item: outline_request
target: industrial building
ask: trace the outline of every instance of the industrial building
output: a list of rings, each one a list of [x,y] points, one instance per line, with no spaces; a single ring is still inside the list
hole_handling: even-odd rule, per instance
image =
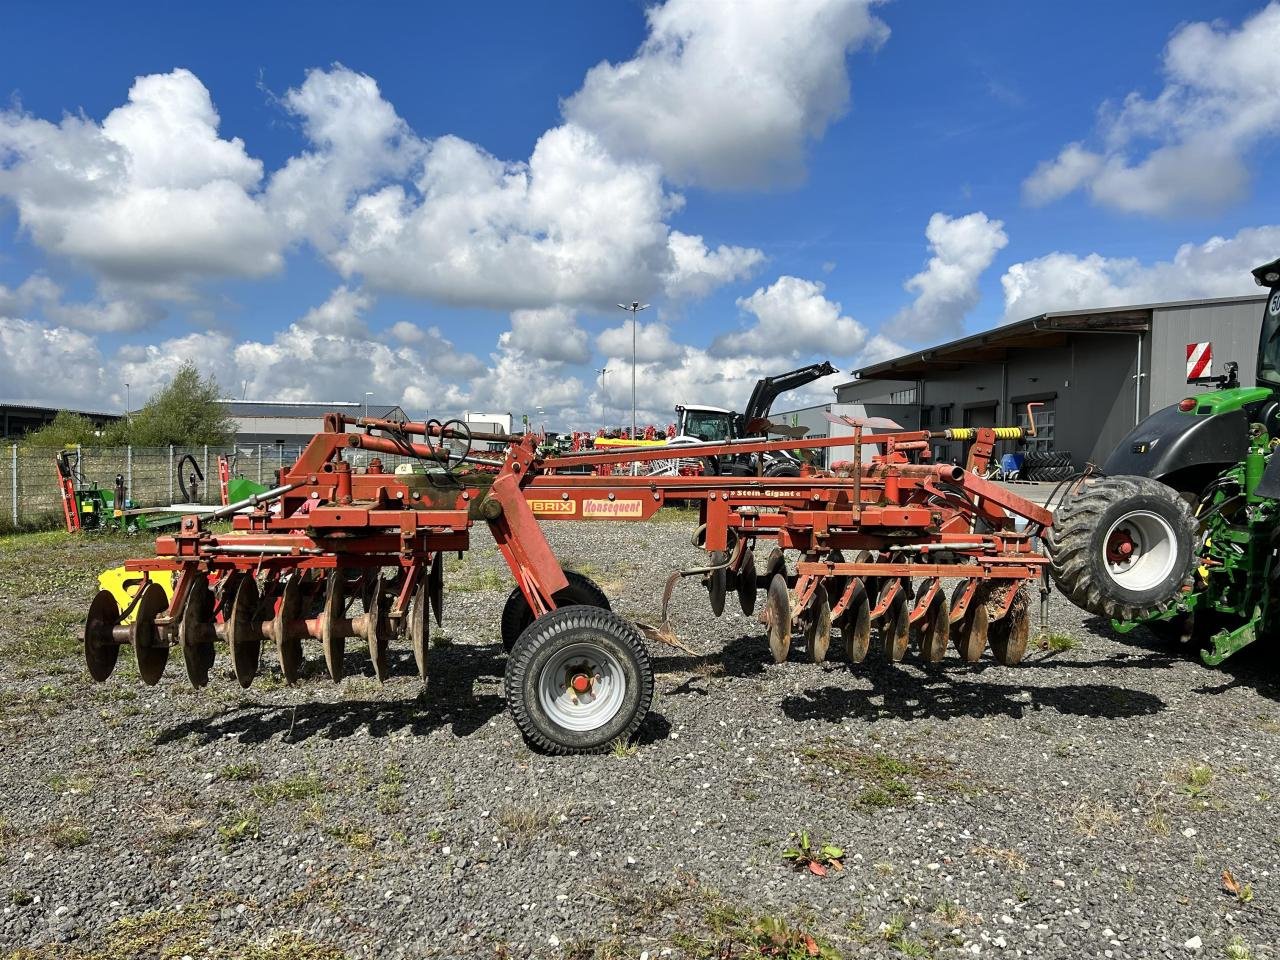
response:
[[[853,428],[843,423],[833,422],[830,417],[847,417],[857,420],[883,418],[894,422],[904,429],[919,429],[920,408],[915,401],[916,382],[908,382],[868,380],[845,385],[845,393],[840,402],[824,404],[770,413],[770,421],[782,425],[807,428],[806,438],[818,438],[852,436]],[[836,446],[815,451],[818,466],[828,467],[835,463],[854,459],[851,446]],[[866,451],[864,458],[874,451]]]
[[[53,422],[58,412],[65,411],[85,417],[100,431],[108,425],[123,418],[123,413],[86,409],[77,409],[18,400],[0,400],[0,438],[17,439],[28,433],[33,432]]]
[[[233,422],[237,444],[268,444],[292,446],[305,445],[320,428],[320,423],[325,414],[332,412],[344,413],[354,417],[367,416],[393,420],[408,420],[405,412],[399,405],[372,404],[344,401],[330,401],[270,402],[226,399],[220,402]]]
[[[914,407],[921,428],[1026,424],[1027,403],[1038,403],[1035,414],[1038,437],[1017,448],[1068,453],[1077,469],[1089,461],[1100,465],[1129,430],[1147,415],[1198,391],[1187,383],[1187,344],[1212,342],[1213,374],[1223,373],[1226,361],[1238,361],[1241,385],[1252,386],[1264,294],[1238,297],[1192,300],[1048,313],[911,353],[854,371],[854,379],[835,388],[837,404],[860,402],[868,395],[898,398],[900,411],[894,418],[907,426],[902,408]],[[934,456],[940,461],[961,460],[963,443],[935,443]]]

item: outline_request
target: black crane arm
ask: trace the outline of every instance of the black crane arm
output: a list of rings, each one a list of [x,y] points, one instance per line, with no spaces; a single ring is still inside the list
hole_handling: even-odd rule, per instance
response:
[[[767,420],[774,400],[783,393],[797,389],[825,376],[838,372],[828,360],[775,376],[762,378],[757,382],[746,407],[738,422],[738,431],[740,436],[750,435],[754,432],[751,425],[755,420]]]

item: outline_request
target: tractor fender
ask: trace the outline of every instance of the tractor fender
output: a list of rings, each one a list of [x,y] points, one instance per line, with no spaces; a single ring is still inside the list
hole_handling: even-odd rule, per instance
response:
[[[1213,414],[1184,413],[1174,404],[1156,412],[1137,425],[1116,447],[1103,465],[1103,473],[1112,476],[1126,475],[1147,477],[1162,481],[1187,469],[1233,464],[1243,460],[1248,450],[1249,415],[1244,408]]]

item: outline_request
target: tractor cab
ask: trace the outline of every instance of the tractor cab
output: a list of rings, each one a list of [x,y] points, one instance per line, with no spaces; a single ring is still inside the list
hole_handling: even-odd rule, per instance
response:
[[[735,425],[738,418],[733,412],[722,408],[706,406],[691,406],[677,405],[677,436],[704,442],[718,442],[736,439]]]
[[[1254,269],[1252,273],[1257,284],[1270,290],[1270,294],[1266,302],[1262,320],[1257,360],[1256,377],[1258,386],[1271,388],[1280,393],[1280,258]]]

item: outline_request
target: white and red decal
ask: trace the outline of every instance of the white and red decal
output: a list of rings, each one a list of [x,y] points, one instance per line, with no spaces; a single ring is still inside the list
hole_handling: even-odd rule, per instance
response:
[[[1212,342],[1199,342],[1186,344],[1187,377],[1188,381],[1198,378],[1212,375]]]

